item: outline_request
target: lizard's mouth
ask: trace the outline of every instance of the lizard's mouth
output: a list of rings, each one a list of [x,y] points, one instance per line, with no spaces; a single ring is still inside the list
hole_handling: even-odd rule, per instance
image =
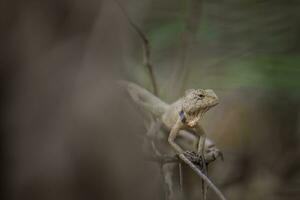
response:
[[[213,107],[219,104],[219,101],[217,100],[213,102],[212,107]]]
[[[211,102],[207,107],[209,109],[203,109],[207,111],[204,112],[206,112],[211,108],[216,106],[220,103],[219,102],[218,100],[215,100]]]

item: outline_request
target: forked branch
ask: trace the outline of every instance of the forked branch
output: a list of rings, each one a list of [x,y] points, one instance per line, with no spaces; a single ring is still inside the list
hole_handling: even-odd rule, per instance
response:
[[[115,0],[116,4],[117,3],[123,14],[126,18],[131,26],[135,31],[138,35],[142,41],[143,45],[143,62],[147,69],[149,73],[151,82],[152,82],[153,88],[153,92],[157,97],[158,95],[158,90],[156,81],[153,70],[153,67],[150,61],[150,57],[151,53],[150,48],[149,41],[146,36],[143,32],[132,20],[122,5],[118,0]]]

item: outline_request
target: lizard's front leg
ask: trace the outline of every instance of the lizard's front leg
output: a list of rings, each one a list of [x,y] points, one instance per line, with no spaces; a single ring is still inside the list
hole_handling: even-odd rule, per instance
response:
[[[175,144],[175,140],[179,132],[182,128],[183,127],[183,123],[179,120],[177,120],[177,121],[173,127],[172,128],[170,134],[168,138],[168,141],[170,144],[178,154],[180,154],[184,153],[183,149],[176,143]]]
[[[200,136],[198,144],[198,151],[197,151],[199,155],[203,156],[204,159],[204,155],[205,145],[206,135],[204,134]]]
[[[204,130],[199,122],[198,122],[196,126],[195,127],[195,131],[198,136],[199,136],[198,145],[198,149],[197,153],[203,157],[204,159],[204,155],[205,145],[206,135]]]
[[[206,162],[204,154],[205,147],[206,135],[204,131],[200,125],[198,124],[197,128],[196,126],[197,132],[200,136],[198,144],[198,153],[201,157],[202,165],[202,169],[204,174],[207,175],[207,169]],[[203,180],[202,181],[202,186],[203,196],[203,200],[206,200],[207,192],[207,187]]]

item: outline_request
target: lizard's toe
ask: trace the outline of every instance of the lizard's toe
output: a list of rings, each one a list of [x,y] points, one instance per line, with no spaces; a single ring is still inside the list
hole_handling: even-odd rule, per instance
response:
[[[202,164],[204,159],[203,160],[202,156],[197,153],[193,151],[185,151],[184,154],[192,163],[200,167],[201,168],[202,168]]]

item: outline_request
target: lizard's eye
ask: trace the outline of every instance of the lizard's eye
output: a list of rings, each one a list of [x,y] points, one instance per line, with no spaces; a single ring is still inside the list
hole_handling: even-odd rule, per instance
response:
[[[204,99],[204,95],[202,94],[197,95],[202,99],[203,97]]]

